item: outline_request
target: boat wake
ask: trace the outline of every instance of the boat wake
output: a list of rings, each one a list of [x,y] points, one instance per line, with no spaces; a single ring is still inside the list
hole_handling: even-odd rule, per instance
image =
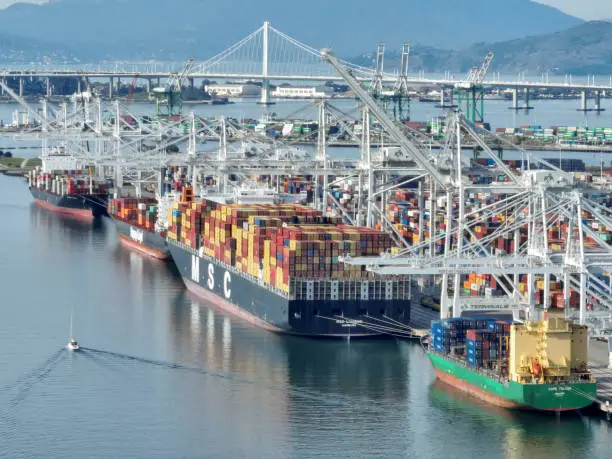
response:
[[[13,383],[0,388],[0,392],[9,392],[15,390],[16,392],[9,402],[9,406],[14,407],[27,398],[27,397],[35,385],[45,380],[45,379],[52,371],[66,356],[65,349],[61,348],[52,355],[40,365],[32,370],[28,373],[17,380]]]
[[[255,380],[241,377],[233,373],[210,370],[181,364],[150,359],[98,349],[82,347],[80,354],[96,360],[99,365],[107,358],[118,359],[129,362],[137,362],[165,369],[181,371],[228,380],[234,383],[252,385],[264,390],[277,391],[285,393],[292,396],[319,402],[323,404],[377,412],[381,414],[388,413],[389,408],[377,401],[338,394],[323,393],[297,387],[288,386],[272,385],[261,380]],[[97,359],[96,356],[107,357],[102,359]]]

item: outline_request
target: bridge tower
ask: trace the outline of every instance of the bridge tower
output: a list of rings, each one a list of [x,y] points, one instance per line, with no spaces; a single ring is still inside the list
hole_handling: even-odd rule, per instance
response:
[[[262,40],[262,81],[261,98],[258,104],[267,105],[271,105],[274,103],[270,101],[270,91],[269,68],[268,66],[269,62],[269,49],[270,23],[265,20],[262,30],[263,35]]]

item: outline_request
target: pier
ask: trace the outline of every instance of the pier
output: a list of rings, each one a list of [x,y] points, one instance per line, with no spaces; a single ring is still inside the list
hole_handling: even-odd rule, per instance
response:
[[[608,346],[607,342],[594,339],[590,343],[589,359],[590,358],[589,366],[592,373],[597,382],[597,403],[601,411],[605,413],[608,419],[612,419],[612,367],[609,356]]]

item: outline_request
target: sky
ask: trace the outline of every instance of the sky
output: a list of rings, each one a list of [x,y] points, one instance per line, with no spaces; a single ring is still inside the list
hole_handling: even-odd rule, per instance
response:
[[[556,7],[569,14],[589,20],[594,19],[612,19],[612,1],[608,0],[539,0],[540,3]]]
[[[569,14],[589,20],[596,19],[612,19],[612,0],[536,0],[541,3],[556,7],[564,11]],[[24,0],[0,0],[0,8],[3,8],[19,1],[26,1]],[[31,3],[43,3],[47,0],[26,0]]]

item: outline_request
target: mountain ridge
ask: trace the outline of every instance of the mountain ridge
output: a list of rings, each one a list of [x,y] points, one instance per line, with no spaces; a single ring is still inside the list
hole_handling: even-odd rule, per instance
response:
[[[591,21],[559,32],[496,43],[480,43],[459,51],[439,49],[427,46],[414,46],[410,61],[410,71],[424,70],[428,72],[467,72],[471,66],[479,65],[488,51],[492,51],[496,54],[489,71],[510,74],[521,72],[528,72],[532,74],[550,73],[559,74],[612,74],[612,21]],[[386,54],[385,68],[398,68],[399,54],[396,50]],[[350,60],[357,64],[371,66],[374,59],[373,53],[365,53]]]
[[[202,59],[212,56],[258,28],[266,20],[293,37],[316,48],[331,47],[340,55],[355,55],[381,41],[397,47],[407,40],[437,47],[463,48],[482,41],[501,41],[522,37],[536,30],[546,33],[565,29],[583,22],[554,8],[527,0],[442,0],[388,0],[382,7],[367,0],[311,0],[307,4],[288,5],[286,0],[266,0],[265,8],[246,0],[231,0],[215,3],[198,0],[184,0],[180,3],[163,0],[53,0],[44,4],[15,4],[0,11],[0,30],[9,34],[43,41],[53,36],[53,41],[74,48],[96,60],[108,58],[184,60],[191,56]]]

